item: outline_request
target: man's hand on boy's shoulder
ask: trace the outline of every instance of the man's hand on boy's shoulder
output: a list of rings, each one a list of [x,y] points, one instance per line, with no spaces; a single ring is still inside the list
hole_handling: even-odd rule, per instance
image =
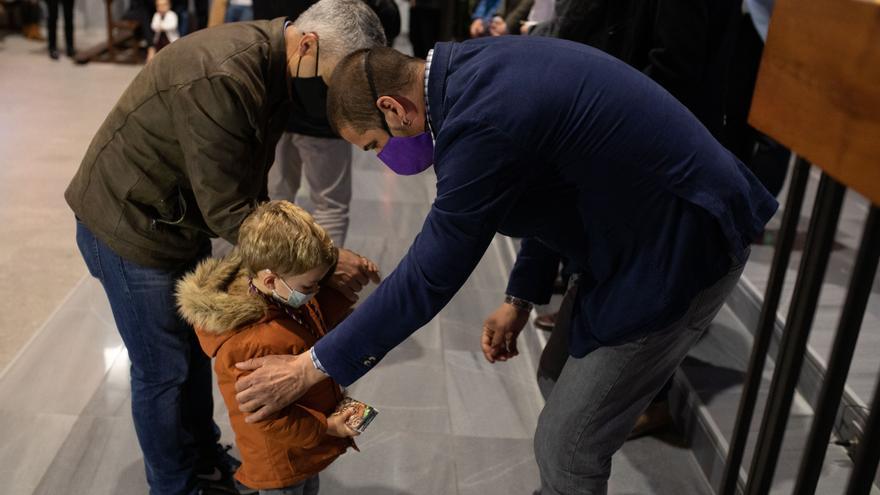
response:
[[[363,256],[351,250],[340,248],[337,265],[333,274],[327,282],[349,300],[353,302],[358,300],[357,293],[370,282],[379,283],[381,279],[378,267],[375,263]]]
[[[248,413],[245,419],[247,423],[254,423],[268,419],[303,395],[307,390],[328,376],[316,369],[308,352],[296,355],[274,355],[264,356],[237,363],[236,366],[239,370],[251,372],[249,374],[239,377],[235,383],[236,399],[242,412]]]

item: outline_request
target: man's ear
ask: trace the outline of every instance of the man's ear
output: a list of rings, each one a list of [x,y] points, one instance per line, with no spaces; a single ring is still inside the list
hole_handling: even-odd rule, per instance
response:
[[[305,33],[301,38],[299,42],[298,52],[301,57],[310,51],[316,52],[317,46],[317,42],[318,38],[315,33]]]
[[[393,129],[398,129],[405,126],[404,122],[407,120],[407,114],[405,106],[399,101],[397,99],[390,96],[382,96],[377,100],[376,104],[379,109],[384,115],[389,127]]]
[[[397,129],[409,127],[413,121],[412,113],[416,111],[415,105],[405,97],[399,96],[394,97],[388,96],[381,96],[377,101],[377,106],[384,114],[390,128]]]

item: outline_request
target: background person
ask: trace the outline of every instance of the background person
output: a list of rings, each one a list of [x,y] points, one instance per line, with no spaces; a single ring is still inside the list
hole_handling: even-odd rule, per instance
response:
[[[170,0],[156,0],[156,12],[153,17],[151,24],[151,28],[154,33],[153,45],[148,47],[147,58],[148,63],[154,57],[157,52],[179,38],[177,14],[172,10]]]
[[[224,22],[228,23],[233,22],[249,21],[254,19],[253,8],[253,0],[229,0],[225,16]]]
[[[61,3],[63,12],[64,24],[65,48],[67,57],[73,58],[75,54],[74,41],[74,30],[75,28],[73,14],[74,0],[46,0],[48,8],[47,28],[48,36],[48,44],[49,56],[54,60],[59,59],[59,55],[57,41],[57,28],[59,3]]]

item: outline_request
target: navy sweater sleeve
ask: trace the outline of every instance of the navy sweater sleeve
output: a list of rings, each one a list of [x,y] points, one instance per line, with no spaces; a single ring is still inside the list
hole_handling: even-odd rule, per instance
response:
[[[431,320],[450,300],[471,274],[490,243],[501,221],[522,191],[526,182],[523,151],[518,149],[504,133],[485,123],[471,121],[451,122],[445,123],[435,145],[435,168],[438,176],[437,197],[422,227],[407,254],[371,297],[333,331],[319,341],[315,347],[316,356],[326,370],[338,383],[347,386],[367,372],[393,348]]]
[[[512,296],[537,304],[548,304],[552,295],[553,286],[558,274],[561,257],[557,252],[536,238],[526,238],[522,240],[518,255],[510,276],[506,293]]]

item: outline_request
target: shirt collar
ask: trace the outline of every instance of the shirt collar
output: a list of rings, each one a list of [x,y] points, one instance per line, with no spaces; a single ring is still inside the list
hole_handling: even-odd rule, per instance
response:
[[[424,83],[424,87],[425,107],[427,124],[433,140],[435,139],[433,127],[431,120],[430,104],[429,97],[429,77],[430,71],[434,50],[430,49],[427,54],[425,66]]]

